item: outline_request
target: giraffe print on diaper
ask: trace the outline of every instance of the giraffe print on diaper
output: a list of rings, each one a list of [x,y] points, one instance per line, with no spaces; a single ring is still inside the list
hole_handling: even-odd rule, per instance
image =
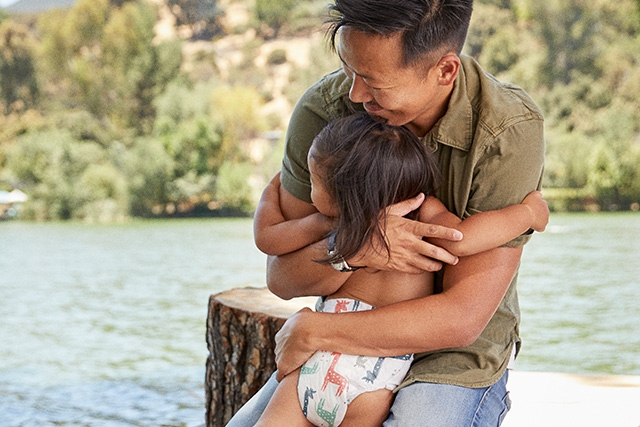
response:
[[[396,357],[371,357],[343,354],[335,352],[318,351],[301,367],[298,384],[298,395],[301,407],[308,420],[317,426],[328,427],[338,427],[343,420],[349,403],[362,393],[386,388],[392,390],[403,380],[413,359],[412,354]],[[368,310],[374,309],[371,305],[351,299],[320,300],[316,308],[324,312],[337,313]]]

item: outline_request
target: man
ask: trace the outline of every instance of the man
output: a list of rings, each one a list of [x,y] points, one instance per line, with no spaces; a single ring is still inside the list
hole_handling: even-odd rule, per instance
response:
[[[280,205],[286,219],[301,218],[316,212],[309,198],[310,185],[306,157],[313,138],[328,122],[360,108],[392,125],[404,126],[423,139],[436,155],[443,176],[438,198],[460,218],[518,203],[530,192],[540,187],[544,156],[543,117],[536,105],[520,88],[496,81],[471,59],[460,55],[471,15],[472,0],[336,0],[330,33],[332,44],[343,63],[343,69],[323,78],[306,92],[297,105],[290,122],[281,178]],[[410,272],[443,270],[440,293],[368,311],[334,315],[302,310],[289,319],[277,337],[278,380],[297,368],[317,349],[369,356],[394,356],[416,352],[415,362],[399,390],[385,426],[498,426],[510,406],[506,388],[508,364],[519,348],[519,310],[515,285],[522,248],[530,236],[523,236],[500,248],[456,260],[452,255],[423,239],[460,239],[453,230],[408,220],[399,215],[390,215],[385,230],[391,253],[378,251],[375,243],[356,257],[330,267],[312,262],[327,255],[326,239],[291,254],[268,258],[267,283],[273,293],[285,299],[305,295],[318,295],[331,281],[342,281],[353,265]],[[273,378],[238,414],[228,426],[250,425],[260,414],[274,388]],[[407,212],[416,208],[414,199],[393,208],[395,212]]]

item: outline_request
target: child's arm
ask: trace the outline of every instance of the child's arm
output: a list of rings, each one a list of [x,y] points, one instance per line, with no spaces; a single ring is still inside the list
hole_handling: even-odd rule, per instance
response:
[[[531,229],[539,232],[544,231],[549,218],[549,210],[539,191],[535,191],[526,196],[522,203],[497,210],[479,213],[462,220],[453,214],[447,211],[443,204],[433,197],[427,198],[420,209],[419,219],[423,222],[437,224],[455,228],[462,232],[464,237],[461,241],[451,241],[431,239],[437,245],[458,256],[466,256],[501,246]]]
[[[308,216],[298,219],[287,221],[280,210],[280,172],[271,180],[263,192],[254,216],[254,238],[257,248],[268,255],[281,255],[295,251],[323,239],[328,232],[333,228],[332,220],[316,211],[310,211]]]

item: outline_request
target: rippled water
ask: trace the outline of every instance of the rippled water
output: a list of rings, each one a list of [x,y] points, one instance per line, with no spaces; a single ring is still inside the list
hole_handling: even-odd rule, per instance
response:
[[[265,258],[253,245],[250,219],[213,219],[205,220],[140,221],[119,225],[0,223],[0,426],[200,426],[204,424],[204,367],[207,351],[204,337],[208,295],[238,286],[263,286]],[[554,215],[548,231],[536,236],[526,248],[519,287],[523,317],[522,334],[525,344],[517,365],[521,369],[586,373],[640,374],[640,262],[640,215],[625,214],[603,215]]]
[[[544,233],[535,236],[525,248],[518,289],[522,314],[521,334],[524,341],[523,352],[517,366],[523,369],[581,373],[640,374],[640,213],[619,214],[581,214],[553,215],[549,227]]]
[[[207,351],[204,335],[209,294],[237,286],[259,285],[264,282],[264,257],[253,247],[250,220],[182,220],[169,222],[138,222],[113,226],[58,224],[0,223],[1,258],[0,265],[0,426],[198,426],[204,424],[204,368]]]

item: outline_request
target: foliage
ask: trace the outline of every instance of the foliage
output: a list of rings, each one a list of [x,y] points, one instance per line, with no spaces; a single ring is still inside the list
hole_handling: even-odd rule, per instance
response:
[[[113,148],[118,156],[120,166],[124,172],[129,188],[130,215],[148,217],[161,206],[169,202],[168,191],[168,184],[172,181],[174,162],[160,141],[150,138],[138,138],[128,151],[120,144]]]
[[[280,29],[288,20],[291,11],[296,2],[295,0],[255,0],[255,11],[256,17],[259,22],[264,23],[269,28],[273,30],[273,37],[277,37]]]
[[[252,204],[243,187],[230,178],[238,176],[227,171],[232,165],[236,165],[239,171],[247,172],[242,145],[246,141],[256,137],[264,128],[264,119],[256,113],[261,99],[253,88],[228,86],[212,83],[198,83],[192,87],[187,83],[174,82],[167,88],[167,92],[157,99],[158,116],[155,132],[173,163],[172,174],[167,191],[168,200],[178,206],[194,208],[211,203],[215,206],[223,206],[239,209],[252,210]],[[227,190],[219,190],[221,185],[225,188],[237,189],[242,192],[232,198]]]
[[[218,20],[222,12],[218,7],[218,0],[168,0],[167,3],[171,11],[176,18],[176,25],[185,25],[191,28],[194,39],[210,39],[221,31]]]
[[[54,11],[44,14],[37,23],[42,34],[41,79],[47,82],[48,95],[63,107],[80,106],[95,116],[108,118],[119,126],[134,129],[139,135],[149,131],[155,117],[152,101],[177,74],[181,62],[179,47],[175,42],[157,45],[153,43],[156,16],[154,8],[144,1],[125,2],[120,8],[111,7],[107,0],[81,0],[69,11]]]
[[[222,31],[218,21],[223,11],[218,1],[166,0],[180,27],[189,26],[196,44],[176,38],[162,42],[156,36],[157,8],[146,0],[78,0],[70,10],[47,12],[32,22],[19,24],[0,11],[0,181],[5,189],[19,187],[31,197],[20,212],[25,219],[79,219],[87,221],[116,221],[131,216],[209,215],[252,212],[264,182],[281,166],[283,117],[261,112],[264,102],[275,98],[274,74],[289,70],[289,80],[281,92],[292,106],[308,86],[341,64],[321,41],[311,46],[310,65],[301,67],[284,49],[272,48],[265,67],[255,66],[266,38],[307,35],[320,29],[327,2],[322,0],[256,0],[251,3],[256,37],[249,37],[253,30],[232,36],[244,40],[239,60],[230,60],[207,40]],[[545,196],[553,210],[627,209],[640,206],[640,76],[640,0],[551,0],[543,4],[535,0],[477,0],[465,50],[500,80],[521,85],[538,102],[546,117],[547,159],[544,178]]]
[[[251,188],[246,177],[251,175],[252,167],[249,163],[235,163],[227,162],[222,164],[218,178],[216,199],[225,206],[230,209],[236,210],[239,212],[247,212],[252,209],[253,199],[251,192]]]
[[[254,9],[254,17],[258,24],[258,29],[260,34],[267,39],[276,38],[282,35],[286,28],[286,34],[294,34],[311,30],[317,30],[319,25],[322,23],[322,18],[326,13],[327,2],[320,0],[304,0],[300,1],[292,0],[255,0]]]
[[[38,102],[39,90],[36,79],[33,52],[33,40],[26,27],[16,24],[9,20],[5,20],[0,25],[0,97],[2,101],[2,110],[6,113],[23,111],[34,106]]]
[[[543,4],[534,0],[520,0],[509,2],[483,1],[477,4],[465,51],[476,56],[483,65],[500,79],[521,85],[533,95],[545,114],[548,150],[544,181],[544,187],[577,190],[554,193],[580,195],[583,209],[626,209],[640,200],[637,181],[640,174],[640,110],[636,107],[640,91],[640,6],[637,1],[607,2],[603,0],[589,2],[582,0],[554,0]],[[564,204],[576,210],[576,202]]]
[[[285,95],[293,105],[303,93],[309,87],[323,76],[341,67],[339,59],[333,54],[323,42],[316,42],[311,47],[310,63],[308,67],[302,68],[294,65],[293,70],[290,76],[290,81],[285,90]]]
[[[113,216],[124,217],[128,213],[126,185],[124,179],[118,170],[110,165],[105,150],[94,142],[79,142],[68,131],[46,130],[26,134],[19,138],[19,143],[10,147],[7,158],[7,167],[14,173],[14,179],[29,187],[30,196],[35,201],[27,205],[28,209],[25,213],[28,217],[40,220],[59,219],[95,219],[87,217],[100,211],[91,208],[91,204],[109,201],[113,204]]]

